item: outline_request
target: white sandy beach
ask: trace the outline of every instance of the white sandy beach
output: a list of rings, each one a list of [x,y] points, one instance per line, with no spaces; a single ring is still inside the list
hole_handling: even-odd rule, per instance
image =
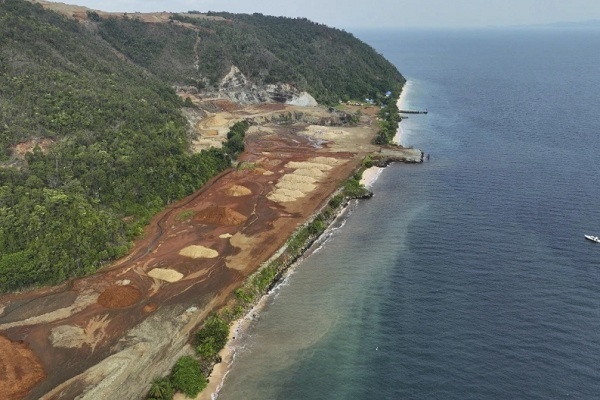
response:
[[[360,179],[360,184],[364,185],[365,187],[370,188],[372,185],[377,179],[383,170],[384,168],[374,166],[367,169],[363,172],[361,180]]]
[[[243,317],[233,322],[230,327],[227,345],[219,352],[222,362],[215,364],[210,376],[208,385],[194,400],[209,400],[216,399],[221,388],[235,358],[235,354],[242,342],[242,336],[246,333],[250,326],[255,320],[255,316],[261,312],[265,305],[268,299],[268,295],[264,295],[254,307]],[[174,400],[182,400],[189,399],[183,393],[178,393],[174,396]]]
[[[401,94],[397,102],[397,107],[401,110],[409,107],[406,107],[407,103],[406,102],[409,90],[411,86],[411,82],[407,81],[404,86],[402,90]],[[394,143],[402,145],[404,141],[401,121],[398,126],[396,134],[393,139]]]

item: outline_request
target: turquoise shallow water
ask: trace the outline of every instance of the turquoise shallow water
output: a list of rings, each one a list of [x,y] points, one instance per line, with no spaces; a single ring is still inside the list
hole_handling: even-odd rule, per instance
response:
[[[424,149],[432,158],[422,165],[394,165],[386,169],[374,186],[375,198],[354,205],[348,218],[319,251],[307,257],[275,292],[244,337],[219,399],[504,399],[600,398],[600,246],[584,240],[583,234],[600,234],[600,125],[598,93],[600,86],[600,30],[488,30],[484,31],[428,31],[362,32],[357,35],[388,57],[411,82],[407,103],[411,107],[429,109],[428,116],[413,116],[402,122],[404,143]]]

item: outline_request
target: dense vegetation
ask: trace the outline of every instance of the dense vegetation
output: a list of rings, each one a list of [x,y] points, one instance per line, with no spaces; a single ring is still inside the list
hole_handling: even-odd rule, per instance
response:
[[[166,205],[196,190],[217,173],[230,166],[231,161],[243,150],[245,123],[233,127],[223,148],[191,154],[181,107],[192,106],[179,100],[172,88],[172,84],[214,85],[233,64],[257,82],[289,82],[314,93],[320,101],[334,102],[341,98],[381,97],[381,92],[404,82],[395,68],[369,47],[347,33],[303,20],[250,15],[222,14],[229,22],[190,19],[196,30],[172,24],[146,24],[135,19],[103,19],[93,12],[83,24],[22,0],[0,1],[0,292],[20,289],[42,284],[56,284],[68,278],[91,273],[104,264],[125,254],[150,217]],[[13,151],[15,144],[45,139],[22,159],[16,158]],[[200,61],[198,70],[194,66],[196,44]],[[133,62],[123,60],[123,53]]]
[[[400,94],[400,90],[393,90],[390,96],[380,100],[381,108],[378,114],[379,122],[379,130],[376,137],[373,139],[375,144],[383,145],[392,143],[398,129],[398,124],[400,123],[401,119],[397,103]]]
[[[404,80],[395,67],[369,46],[345,31],[335,29],[303,19],[295,19],[251,14],[210,13],[210,15],[226,18],[229,22],[193,18],[193,15],[174,15],[172,19],[192,24],[199,28],[197,32],[172,24],[146,24],[136,19],[105,19],[100,22],[100,32],[105,39],[137,63],[144,66],[157,75],[173,83],[196,85],[201,88],[218,83],[234,64],[249,78],[256,83],[290,83],[310,93],[321,103],[333,104],[341,100],[372,98],[402,85]],[[195,55],[194,48],[197,43],[198,69],[194,68]]]
[[[214,150],[189,155],[185,121],[180,112],[182,103],[169,86],[138,67],[122,62],[105,43],[73,21],[21,0],[7,0],[0,4],[0,125],[1,154],[6,159],[13,144],[32,138],[49,138],[55,143],[46,153],[37,146],[20,168],[0,167],[0,291],[13,290],[38,284],[55,284],[69,277],[90,273],[106,262],[125,254],[131,241],[151,216],[167,204],[196,190],[217,173],[230,165],[230,159],[222,150]],[[239,153],[241,127],[236,129],[232,145]]]

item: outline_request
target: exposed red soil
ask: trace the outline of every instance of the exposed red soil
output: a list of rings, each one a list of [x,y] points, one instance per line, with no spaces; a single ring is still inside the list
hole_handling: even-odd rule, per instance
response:
[[[297,127],[269,125],[270,133],[262,132],[245,136],[246,149],[239,161],[259,165],[263,170],[227,170],[212,179],[200,190],[166,209],[154,217],[129,255],[91,276],[72,280],[59,286],[0,296],[0,372],[11,371],[8,375],[0,375],[0,398],[17,398],[37,399],[52,391],[50,398],[75,398],[89,383],[81,374],[128,344],[121,339],[148,318],[170,307],[217,307],[224,304],[245,279],[282,246],[291,233],[321,206],[358,165],[365,151],[374,151],[368,140],[375,131],[368,131],[349,147],[363,150],[336,149],[327,145],[316,147],[308,138],[297,134]],[[276,203],[265,197],[273,190],[279,178],[292,170],[285,167],[290,161],[306,161],[318,156],[334,157],[342,162],[332,168],[311,193],[300,200],[286,203]],[[53,347],[49,339],[52,329],[65,325],[82,327],[99,326],[95,321],[102,321],[102,335],[92,347],[87,345],[76,348]],[[218,251],[219,257],[212,259],[194,259],[179,255],[180,250],[191,245],[203,246]],[[174,283],[158,282],[146,274],[154,268],[171,268],[183,274],[183,279]],[[251,193],[243,196],[231,196],[226,190],[235,185],[247,187]],[[188,221],[178,218],[182,211],[192,211],[195,217]]]
[[[16,399],[24,397],[32,387],[45,377],[43,368],[39,360],[35,355],[25,344],[11,341],[1,336],[0,337],[0,392],[2,399]]]
[[[208,224],[230,226],[238,225],[246,221],[248,218],[236,211],[226,207],[217,206],[211,207],[202,210],[194,216],[194,220]]]
[[[153,303],[149,303],[143,307],[143,311],[147,313],[155,312],[158,307],[157,305]]]
[[[117,285],[109,287],[102,292],[98,298],[98,304],[108,308],[121,308],[128,307],[136,303],[141,298],[141,294],[139,290],[133,286],[129,285],[125,286],[115,286]]]

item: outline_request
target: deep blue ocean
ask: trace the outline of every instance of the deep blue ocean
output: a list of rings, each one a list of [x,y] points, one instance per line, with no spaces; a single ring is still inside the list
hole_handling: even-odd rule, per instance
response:
[[[398,67],[408,80],[406,107],[429,110],[428,115],[414,115],[402,122],[402,144],[416,146],[432,156],[422,165],[391,165],[373,185],[374,198],[353,206],[342,228],[335,230],[323,247],[306,258],[273,294],[243,337],[232,368],[219,395],[219,400],[312,399],[600,399],[600,245],[584,240],[584,234],[600,235],[600,30],[519,29],[491,30],[356,32],[356,36],[370,44]]]

